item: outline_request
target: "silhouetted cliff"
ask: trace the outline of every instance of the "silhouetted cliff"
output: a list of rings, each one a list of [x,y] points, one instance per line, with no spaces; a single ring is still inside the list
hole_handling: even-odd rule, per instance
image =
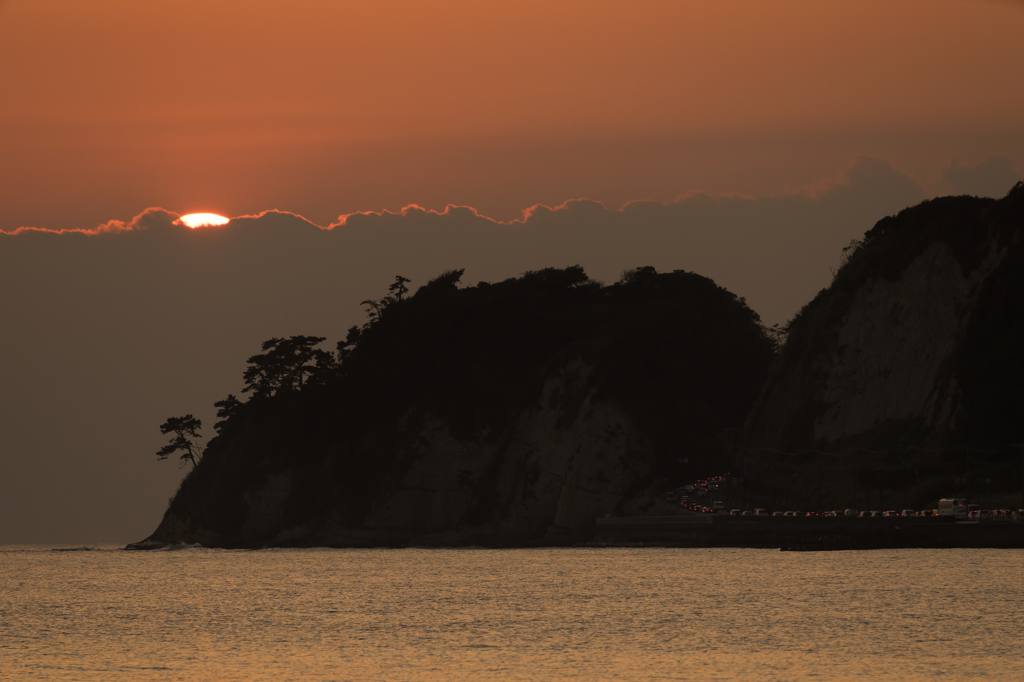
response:
[[[648,267],[629,272],[620,283],[608,287],[588,281],[581,268],[548,269],[499,283],[457,288],[460,272],[446,273],[408,297],[399,278],[387,298],[368,302],[373,321],[340,344],[338,355],[324,354],[307,371],[280,370],[281,350],[292,341],[267,342],[264,355],[251,357],[246,379],[253,393],[248,401],[219,403],[226,418],[195,470],[184,480],[150,543],[199,542],[206,546],[560,544],[587,538],[596,516],[617,512],[657,482],[716,472],[728,462],[721,431],[739,427],[765,380],[775,345],[745,303],[707,278],[684,272],[658,274]],[[301,352],[308,337],[293,337],[290,353]]]
[[[788,336],[748,423],[741,466],[764,493],[810,509],[822,494],[834,504],[875,508],[901,489],[903,505],[930,504],[935,497],[973,492],[997,497],[1001,490],[1020,490],[1019,445],[1024,437],[1024,188],[1020,183],[1001,201],[963,196],[934,199],[879,221],[847,254],[848,258],[829,288],[822,291],[789,323]]]

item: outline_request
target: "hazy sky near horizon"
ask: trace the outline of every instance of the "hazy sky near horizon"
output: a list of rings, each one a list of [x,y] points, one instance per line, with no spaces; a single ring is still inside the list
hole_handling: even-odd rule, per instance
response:
[[[516,276],[525,270],[581,263],[594,278],[611,283],[625,267],[696,270],[745,298],[767,323],[784,322],[829,281],[842,248],[884,216],[929,197],[952,193],[1003,196],[1024,169],[1024,2],[1009,0],[876,0],[839,4],[806,0],[638,1],[348,2],[0,0],[0,360],[0,542],[138,540],[154,528],[183,471],[153,455],[162,443],[157,427],[166,417],[191,411],[212,426],[212,402],[239,390],[244,362],[267,337],[314,333],[336,339],[364,316],[357,301],[382,295],[396,273],[411,277],[414,287],[447,268],[465,267],[467,284]],[[208,210],[235,218],[226,228],[191,230],[172,224],[179,214]]]

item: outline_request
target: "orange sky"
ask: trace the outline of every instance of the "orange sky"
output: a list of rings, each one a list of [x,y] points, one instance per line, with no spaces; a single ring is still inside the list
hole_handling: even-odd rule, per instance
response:
[[[999,153],[1024,169],[1024,39],[1024,3],[1008,0],[897,0],[823,4],[820,0],[602,1],[277,2],[177,0],[173,2],[7,0],[0,7],[0,230],[25,225],[65,228],[129,218],[148,206],[242,214],[274,207],[298,212],[324,225],[342,212],[462,203],[506,220],[536,202],[554,204],[584,195],[617,206],[634,198],[670,199],[691,189],[766,195],[793,190],[837,173],[858,153],[888,159],[936,193],[944,193],[939,170],[955,156],[970,164]]]

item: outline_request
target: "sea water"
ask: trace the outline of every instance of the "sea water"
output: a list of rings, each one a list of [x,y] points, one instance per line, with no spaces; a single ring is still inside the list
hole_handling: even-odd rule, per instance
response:
[[[197,548],[143,552],[115,548],[0,547],[0,680],[569,680],[1024,680],[1021,616],[1024,605],[1024,550],[914,550],[802,553],[747,549],[429,549],[228,551]]]

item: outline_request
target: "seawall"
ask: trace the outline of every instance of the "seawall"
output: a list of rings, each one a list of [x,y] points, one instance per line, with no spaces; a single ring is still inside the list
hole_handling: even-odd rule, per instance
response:
[[[957,522],[948,517],[934,518],[748,517],[697,515],[680,517],[604,517],[596,520],[592,545],[598,546],[647,545],[678,547],[727,547],[778,548],[784,550],[892,549],[905,548],[1024,548],[1024,523],[991,523]]]

